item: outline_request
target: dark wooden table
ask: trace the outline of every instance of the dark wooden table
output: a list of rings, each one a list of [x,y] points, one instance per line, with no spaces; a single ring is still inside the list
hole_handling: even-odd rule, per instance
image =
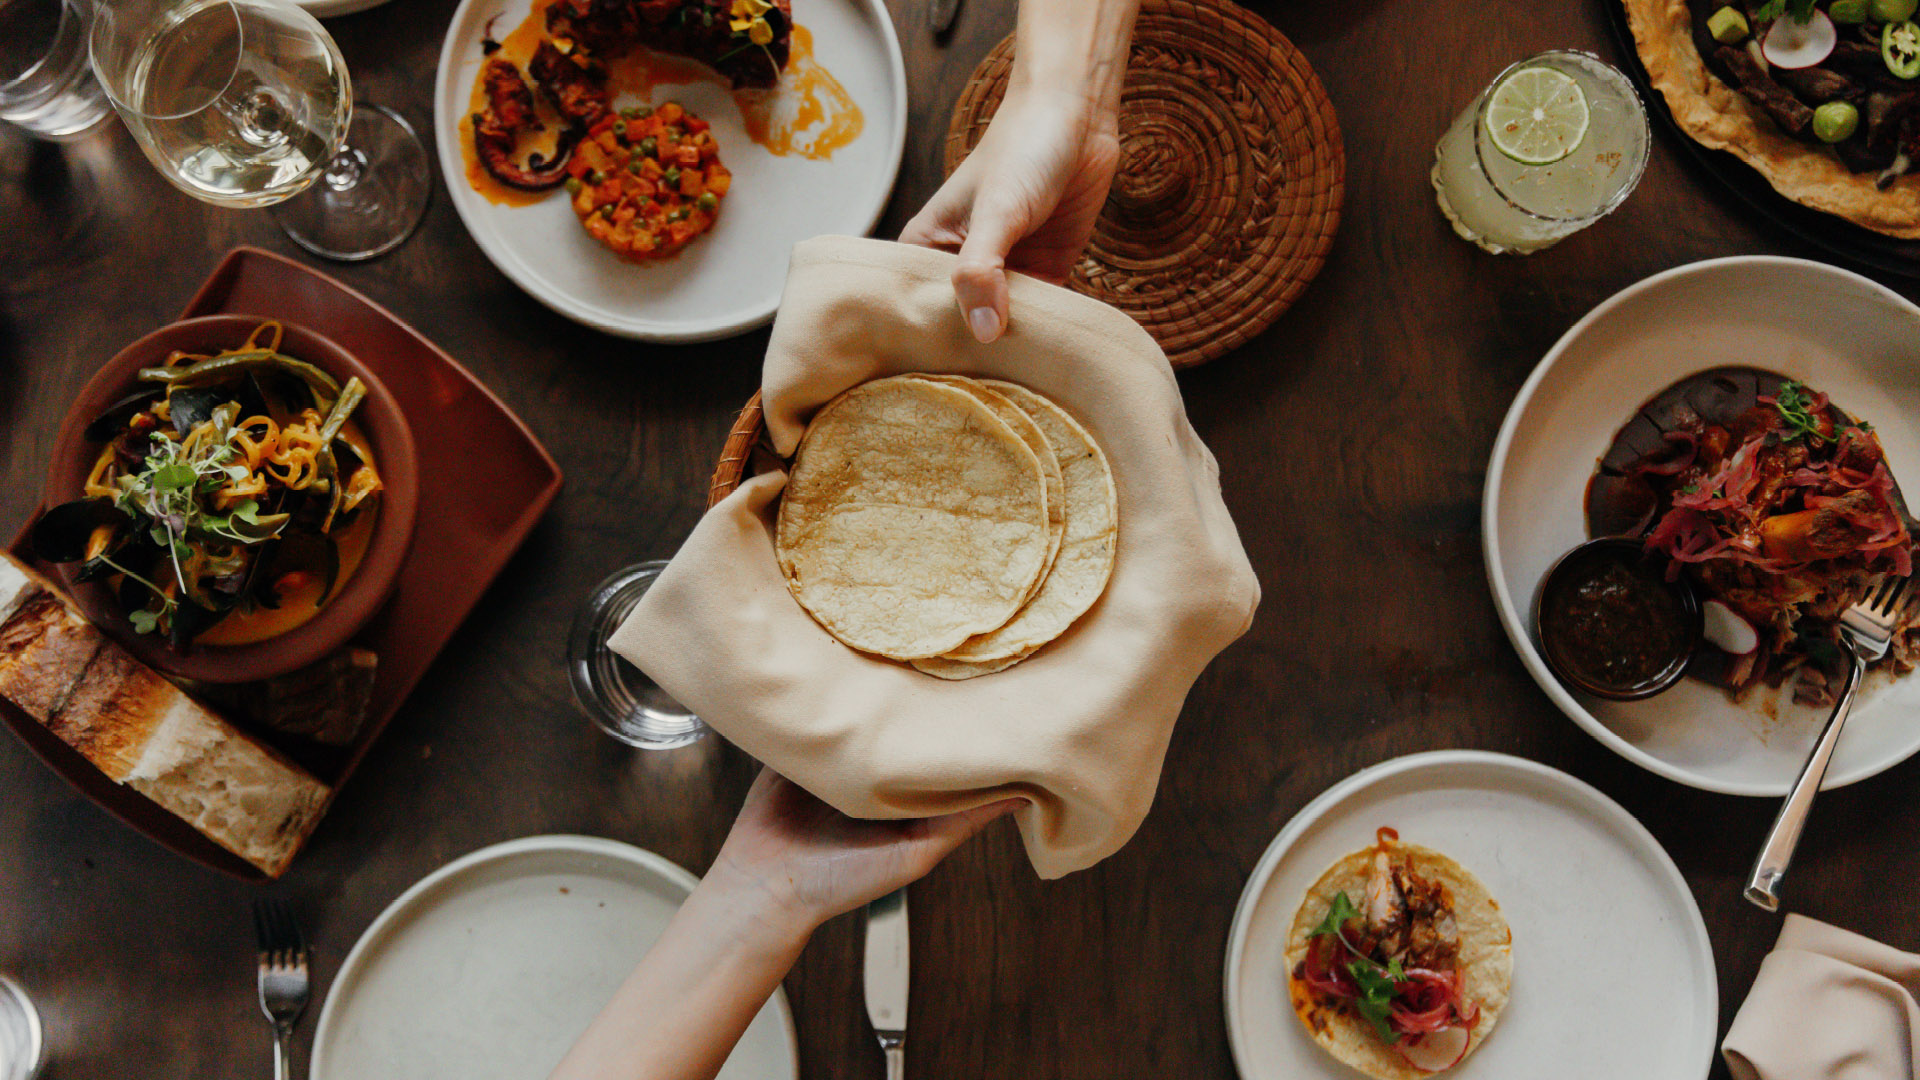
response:
[[[1606,222],[1529,259],[1493,258],[1455,238],[1435,210],[1426,174],[1435,139],[1456,110],[1508,61],[1551,46],[1616,54],[1599,0],[1257,4],[1316,64],[1341,112],[1349,161],[1346,221],[1324,273],[1295,309],[1243,350],[1181,377],[1193,422],[1221,460],[1225,493],[1266,591],[1258,621],[1202,676],[1174,735],[1156,805],[1132,844],[1100,866],[1054,883],[1037,882],[1004,825],[916,886],[911,1074],[920,1077],[1231,1077],[1221,1000],[1222,953],[1235,898],[1268,840],[1314,795],[1357,768],[1416,750],[1472,746],[1524,755],[1570,771],[1620,800],[1665,844],[1689,879],[1714,939],[1724,1031],[1779,925],[1740,899],[1739,884],[1774,804],[1696,792],[1638,770],[1568,723],[1530,681],[1501,633],[1485,582],[1477,524],[1486,456],[1511,395],[1553,340],[1594,303],[1647,274],[1703,257],[1752,252],[1816,255],[1746,215],[1662,135],[1639,191]],[[384,260],[329,270],[398,313],[474,370],[533,426],[570,477],[561,499],[421,684],[282,884],[311,931],[321,992],[367,923],[404,887],[449,859],[497,840],[553,831],[606,835],[648,847],[698,872],[713,856],[756,766],[717,740],[652,756],[626,750],[593,731],[571,703],[562,663],[568,618],[590,585],[621,563],[671,554],[700,515],[710,466],[736,409],[755,387],[765,332],[695,347],[650,347],[601,336],[552,315],[496,273],[469,238],[441,189],[420,234]],[[53,1079],[263,1076],[268,1040],[254,998],[247,887],[161,850],[76,794],[13,739],[0,737],[0,966],[27,984],[49,1019]],[[209,209],[166,186],[118,126],[65,149],[0,138],[0,535],[12,535],[36,502],[58,419],[91,372],[121,345],[175,315],[225,250],[245,242],[299,255],[263,213]],[[1920,764],[1824,796],[1790,887],[1796,909],[1920,948]],[[946,117],[973,64],[1012,25],[1014,0],[968,0],[948,41],[927,33],[920,0],[894,2],[913,92],[907,156],[881,235],[893,235],[936,186]],[[883,1070],[859,1001],[859,923],[845,918],[822,928],[788,982],[807,1077],[879,1077]],[[364,98],[396,106],[430,131],[432,71],[454,0],[401,0],[331,23]]]

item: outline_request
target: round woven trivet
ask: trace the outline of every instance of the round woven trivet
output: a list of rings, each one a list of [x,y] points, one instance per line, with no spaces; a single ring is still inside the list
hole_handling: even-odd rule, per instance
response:
[[[1322,265],[1338,225],[1344,190],[1344,152],[1333,105],[1305,57],[1270,24],[1228,0],[1144,0],[1136,25],[1120,111],[1121,166],[1086,252],[1070,278],[1071,288],[1126,311],[1151,333],[1177,368],[1214,359],[1259,333],[1291,305]],[[950,174],[977,143],[1006,91],[1015,41],[1009,35],[978,66],[956,106],[945,146],[945,169]]]

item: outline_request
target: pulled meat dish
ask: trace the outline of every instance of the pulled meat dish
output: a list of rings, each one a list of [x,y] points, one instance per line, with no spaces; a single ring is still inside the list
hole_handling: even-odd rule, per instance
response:
[[[1693,376],[1655,398],[1620,432],[1588,489],[1588,523],[1593,534],[1642,537],[1648,550],[1669,558],[1668,576],[1687,575],[1704,602],[1717,601],[1754,628],[1759,647],[1694,669],[1722,684],[1738,698],[1761,683],[1777,687],[1797,675],[1796,699],[1807,704],[1828,704],[1845,662],[1836,620],[1882,576],[1911,574],[1914,548],[1913,527],[1875,431],[1834,406],[1824,393],[1754,369],[1724,368]],[[1902,675],[1915,665],[1916,642],[1911,613],[1882,662]]]
[[[1689,0],[1695,46],[1713,73],[1764,112],[1781,131],[1807,144],[1828,146],[1852,173],[1873,173],[1883,189],[1920,159],[1920,28],[1912,21],[1913,8],[1902,3],[1869,4],[1852,0]],[[1765,43],[1776,30],[1818,38],[1827,50],[1805,47],[1787,63],[1770,63]]]

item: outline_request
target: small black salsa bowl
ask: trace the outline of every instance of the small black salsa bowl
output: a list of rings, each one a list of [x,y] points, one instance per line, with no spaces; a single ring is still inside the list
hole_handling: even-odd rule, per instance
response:
[[[1557,560],[1540,582],[1533,608],[1533,631],[1547,665],[1562,682],[1579,691],[1610,700],[1640,700],[1669,689],[1681,679],[1704,630],[1698,597],[1687,579],[1666,580],[1666,561],[1645,551],[1641,541],[1627,537],[1603,537],[1579,545]]]

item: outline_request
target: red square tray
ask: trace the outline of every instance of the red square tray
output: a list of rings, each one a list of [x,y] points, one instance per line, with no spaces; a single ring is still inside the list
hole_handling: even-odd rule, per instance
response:
[[[234,312],[302,324],[322,333],[368,364],[392,393],[415,428],[420,475],[435,478],[419,488],[419,527],[390,601],[353,639],[380,657],[368,720],[354,744],[337,750],[266,732],[255,733],[301,762],[338,793],[413,687],[559,493],[563,478],[556,463],[523,422],[462,366],[388,311],[323,273],[267,251],[243,246],[226,256],[186,308],[181,318]],[[191,860],[243,878],[264,880],[264,875],[138,793],[114,782],[19,709],[0,700],[0,718],[57,773],[133,828]],[[25,528],[10,549],[32,563]]]

